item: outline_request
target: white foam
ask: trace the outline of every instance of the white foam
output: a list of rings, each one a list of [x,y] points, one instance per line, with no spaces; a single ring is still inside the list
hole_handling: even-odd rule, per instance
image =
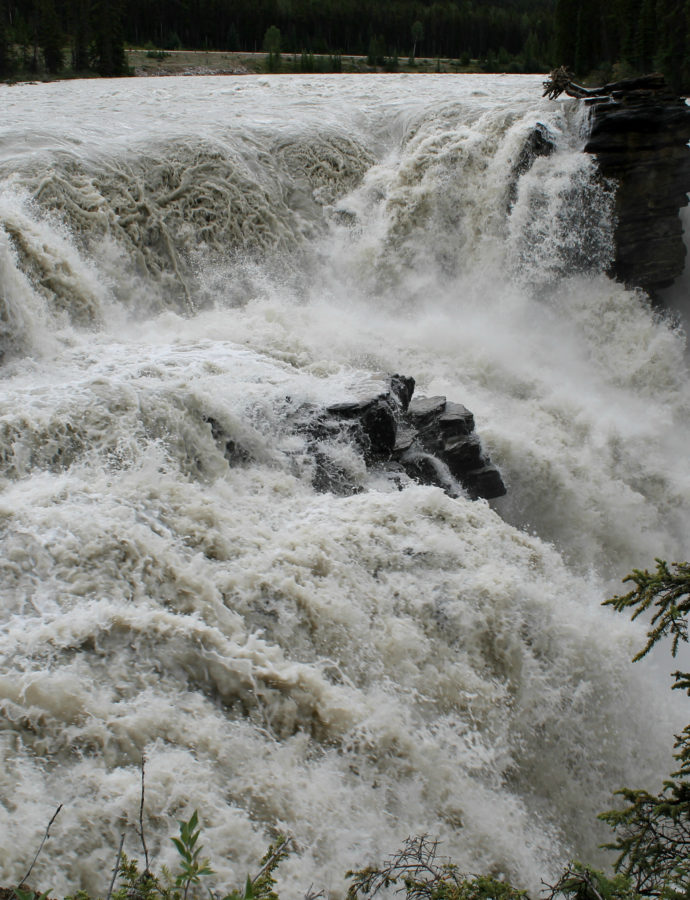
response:
[[[0,541],[2,545],[0,864],[9,881],[26,871],[27,853],[59,802],[66,803],[35,875],[56,890],[100,890],[124,827],[128,852],[136,854],[140,755],[147,753],[147,835],[156,863],[173,863],[175,821],[198,807],[220,887],[239,885],[260,857],[272,826],[292,831],[300,849],[281,869],[286,897],[322,885],[341,897],[345,869],[381,860],[410,833],[431,832],[466,870],[498,872],[535,891],[570,853],[593,859],[602,834],[594,818],[623,783],[654,788],[667,768],[673,729],[679,725],[662,674],[628,665],[642,632],[599,605],[631,567],[686,555],[690,491],[687,463],[689,393],[682,335],[602,272],[610,251],[609,199],[580,150],[583,123],[576,104],[542,101],[535,77],[268,78],[131,80],[0,87],[12,124],[0,131],[0,152],[7,185],[0,202],[6,364],[0,406]],[[472,408],[482,440],[506,478],[509,494],[492,507],[414,485],[400,492],[372,479],[347,447],[332,450],[365,491],[347,498],[313,492],[307,440],[288,425],[300,404],[324,405],[380,391],[395,371],[417,377],[419,393],[441,393]],[[552,133],[557,149],[510,187],[523,144],[538,121]],[[590,268],[572,262],[579,239],[593,249]],[[232,465],[224,454],[227,437],[246,453]]]

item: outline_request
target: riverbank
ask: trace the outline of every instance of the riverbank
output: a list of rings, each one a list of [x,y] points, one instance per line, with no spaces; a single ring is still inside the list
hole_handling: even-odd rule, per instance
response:
[[[141,48],[128,48],[125,52],[128,67],[132,75],[138,77],[151,77],[209,75],[242,75],[267,73],[269,69],[269,54],[261,52],[237,52],[188,50],[154,51]],[[413,73],[476,73],[482,71],[478,60],[471,60],[468,65],[461,65],[460,60],[426,57],[416,58],[412,64],[407,57],[397,60],[386,60],[384,65],[369,65],[366,56],[349,56],[311,55],[305,59],[301,54],[283,53],[280,58],[279,72],[286,74],[302,73],[309,71],[324,73],[336,71],[346,74],[386,72]],[[40,82],[99,76],[95,73],[72,71],[69,67],[57,74],[19,72],[8,80],[12,83],[31,81]]]
[[[128,49],[126,53],[129,66],[136,76],[198,75],[219,74],[259,74],[269,71],[269,53],[198,51],[179,50],[156,53],[142,49]],[[461,66],[459,60],[427,58],[417,58],[412,66],[407,58],[396,61],[389,60],[383,65],[373,66],[368,64],[366,56],[337,56],[338,66],[343,73],[366,73],[391,71],[423,73],[430,72],[454,73],[480,71],[478,65]],[[291,73],[303,71],[301,54],[282,53],[279,72]],[[322,72],[332,70],[333,56],[316,54],[309,57],[316,71]]]

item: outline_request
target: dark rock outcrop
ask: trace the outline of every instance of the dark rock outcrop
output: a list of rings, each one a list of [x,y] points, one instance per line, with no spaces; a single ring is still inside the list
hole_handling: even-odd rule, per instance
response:
[[[430,398],[419,398],[412,401],[404,418],[403,440],[396,448],[399,460],[410,476],[424,483],[437,484],[452,493],[445,482],[445,470],[474,498],[482,497],[489,499],[504,495],[506,490],[499,472],[484,452],[479,438],[474,429],[474,418],[472,413],[460,404],[447,401],[445,397],[439,396]],[[445,468],[439,469],[431,460],[441,463]]]
[[[484,452],[479,438],[474,429],[474,416],[464,406],[447,401],[445,397],[413,398],[414,379],[394,374],[389,391],[360,401],[333,405],[322,411],[314,411],[302,427],[313,443],[316,466],[314,484],[317,489],[348,493],[353,489],[344,471],[338,468],[323,451],[321,443],[324,439],[345,441],[358,449],[368,467],[377,467],[391,474],[402,473],[421,483],[438,485],[453,496],[458,496],[464,489],[470,497],[491,499],[505,494],[506,490],[499,472]]]
[[[352,460],[352,451],[365,466],[401,486],[405,476],[420,483],[439,486],[452,497],[466,493],[471,499],[490,499],[505,495],[506,489],[499,472],[484,452],[475,428],[474,415],[461,404],[450,402],[441,396],[413,398],[415,383],[413,378],[395,374],[391,379],[389,391],[359,400],[331,405],[325,408],[310,404],[293,407],[291,398],[286,398],[285,420],[288,433],[299,434],[303,439],[304,450],[299,454],[310,468],[312,484],[316,490],[348,496],[361,490],[358,480],[343,459],[343,449]],[[230,465],[242,465],[251,461],[251,455],[225,430],[216,418],[207,415],[204,420],[210,427],[212,437],[221,448]]]
[[[512,207],[517,198],[519,177],[529,171],[537,158],[550,156],[556,149],[555,137],[543,123],[536,123],[525,141],[511,170],[508,188],[508,206]]]
[[[662,75],[652,75],[604,85],[600,88],[586,89],[569,81],[566,70],[556,70],[545,85],[547,95],[554,96],[563,91],[581,99],[591,107],[591,130],[585,151],[596,155],[602,175],[617,184],[615,199],[615,249],[610,273],[629,286],[639,286],[654,296],[658,290],[668,286],[682,273],[686,260],[679,209],[687,204],[687,193],[690,189],[690,107],[668,88]]]

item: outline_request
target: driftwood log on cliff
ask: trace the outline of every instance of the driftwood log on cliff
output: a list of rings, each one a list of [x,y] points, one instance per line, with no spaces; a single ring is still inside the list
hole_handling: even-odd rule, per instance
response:
[[[690,107],[668,88],[662,75],[656,74],[610,83],[594,88],[586,88],[574,82],[571,73],[562,67],[553,71],[544,85],[544,95],[554,99],[563,93],[581,100],[592,108],[591,132],[584,150],[596,156],[603,177],[614,180],[617,185],[615,207],[616,216],[614,258],[609,272],[628,285],[643,287],[654,297],[658,290],[668,286],[682,273],[685,263],[685,252],[679,210],[688,203],[687,193],[690,188]]]

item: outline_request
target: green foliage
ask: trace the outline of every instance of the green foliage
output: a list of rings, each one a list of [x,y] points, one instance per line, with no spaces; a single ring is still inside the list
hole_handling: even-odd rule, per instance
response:
[[[207,895],[216,900],[279,900],[274,888],[276,883],[275,872],[280,863],[290,853],[291,841],[282,835],[270,846],[261,861],[261,868],[254,878],[248,875],[243,890],[236,889],[224,896],[211,892],[206,879],[215,874],[208,860],[201,857],[199,817],[195,810],[188,821],[179,821],[179,835],[171,839],[177,850],[179,859],[179,869],[174,873],[164,869],[159,876],[146,869],[141,873],[137,862],[122,854],[118,868],[119,885],[112,895],[112,900],[187,900]]]
[[[411,61],[414,62],[418,43],[421,42],[424,36],[424,28],[422,22],[418,20],[415,20],[411,27],[411,34],[413,45],[410,57]]]
[[[63,68],[63,37],[54,3],[50,0],[42,0],[40,8],[40,20],[39,39],[46,69],[50,73],[56,74]]]
[[[89,63],[89,51],[91,24],[90,19],[90,0],[71,0],[71,25],[72,37],[71,56],[72,68],[74,72],[82,72],[88,69]]]
[[[10,75],[14,69],[14,56],[11,49],[9,30],[2,13],[0,13],[0,78]]]
[[[173,894],[167,886],[163,885],[155,875],[146,869],[140,873],[137,861],[130,859],[123,853],[120,858],[118,871],[119,879],[119,885],[112,895],[112,900],[179,900],[179,892]]]
[[[175,880],[176,887],[183,887],[183,900],[187,900],[187,896],[190,886],[199,884],[202,876],[214,874],[207,860],[200,858],[201,847],[196,846],[201,832],[198,826],[198,815],[196,809],[188,822],[179,821],[180,837],[171,839],[179,853],[181,870]]]
[[[51,892],[50,890],[41,893],[33,891],[29,888],[15,887],[13,893],[17,900],[47,900]]]
[[[690,724],[676,739],[674,756],[680,767],[665,781],[661,792],[655,796],[644,790],[623,789],[618,792],[626,805],[622,808],[604,812],[600,817],[614,829],[615,840],[605,846],[619,853],[614,868],[630,877],[636,890],[645,896],[671,900],[690,897],[690,762]],[[688,616],[690,612],[690,564],[686,562],[669,565],[658,558],[656,572],[635,569],[624,581],[634,583],[635,587],[627,594],[611,598],[606,603],[618,611],[629,611],[633,620],[646,613],[651,613],[646,644],[633,659],[640,660],[663,638],[671,637],[671,655],[676,656],[680,642],[688,642]],[[673,688],[690,693],[690,673],[675,671]]]
[[[638,895],[633,889],[628,876],[618,873],[608,877],[600,871],[587,867],[575,862],[568,865],[555,885],[546,887],[550,888],[545,900],[554,900],[558,897],[563,897],[569,900],[638,900]]]
[[[122,23],[122,0],[97,0],[93,8],[93,17],[94,39],[91,45],[89,57],[90,66],[104,77],[116,77],[128,74],[124,48],[124,43]]]
[[[261,861],[261,868],[257,876],[252,881],[248,875],[244,895],[231,895],[224,900],[279,900],[278,896],[274,889],[276,882],[274,874],[278,866],[289,854],[291,847],[291,840],[284,835],[279,835],[275,843],[270,846]]]
[[[162,43],[163,49],[166,51],[179,50],[183,46],[180,38],[176,31],[172,30],[166,34]]]
[[[279,72],[281,69],[281,55],[280,51],[281,45],[281,35],[280,31],[275,25],[271,25],[266,31],[263,40],[263,49],[268,52],[267,68],[269,72]]]
[[[270,53],[276,53],[280,52],[281,46],[281,34],[279,29],[275,25],[271,25],[266,31],[263,40],[263,50]]]
[[[369,42],[367,53],[367,64],[371,66],[383,66],[385,61],[386,47],[385,38],[381,35],[372,35]]]
[[[406,900],[521,900],[526,897],[526,892],[518,890],[507,883],[486,875],[472,876],[461,873],[452,861],[437,857],[438,841],[425,835],[408,838],[401,849],[387,860],[382,867],[370,867],[346,873],[350,883],[347,894],[347,900],[355,900],[362,896],[372,896],[380,890],[395,885],[400,885],[399,891],[404,893]]]
[[[635,588],[623,596],[616,596],[606,601],[604,605],[612,605],[618,612],[632,610],[631,619],[635,619],[652,607],[653,613],[645,647],[634,658],[634,662],[645,656],[660,639],[668,635],[672,636],[672,655],[676,657],[679,641],[688,642],[688,628],[687,617],[690,612],[690,564],[686,562],[682,563],[673,563],[670,569],[665,561],[658,559],[656,572],[650,574],[647,570],[635,570],[624,579],[624,583],[631,581],[635,583]]]
[[[690,896],[690,784],[686,781],[679,782],[671,780],[665,782],[663,791],[657,796],[642,790],[623,789],[619,793],[627,804],[623,809],[604,812],[600,817],[614,829],[616,840],[605,847],[619,853],[614,867],[631,878],[638,893],[667,900]]]

